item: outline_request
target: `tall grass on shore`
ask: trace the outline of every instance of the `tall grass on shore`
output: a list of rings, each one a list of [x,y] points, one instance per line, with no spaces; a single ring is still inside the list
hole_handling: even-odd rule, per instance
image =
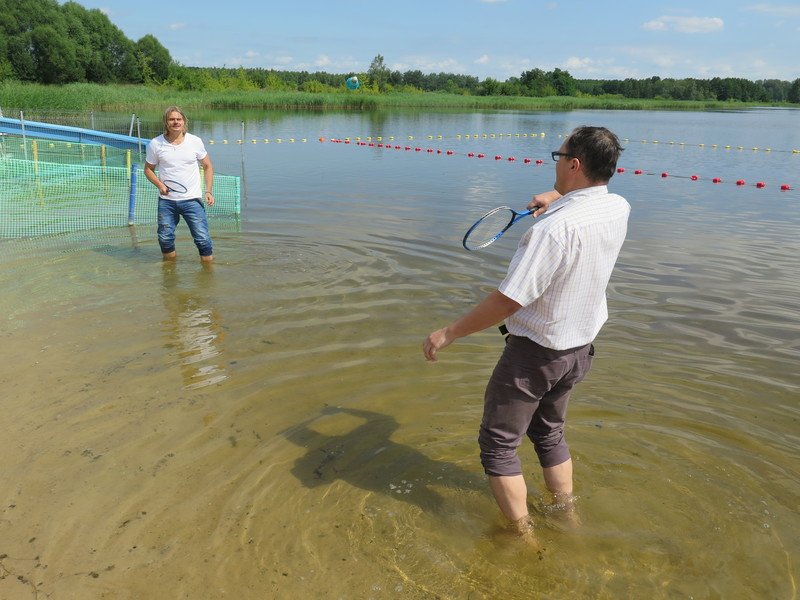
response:
[[[159,110],[168,105],[175,104],[191,109],[242,109],[246,108],[272,110],[341,110],[374,111],[385,109],[405,108],[439,110],[567,110],[584,109],[629,110],[688,110],[695,111],[744,108],[756,105],[741,102],[691,101],[632,99],[615,96],[546,97],[542,98],[511,96],[468,96],[435,92],[427,93],[394,93],[380,94],[362,90],[318,93],[259,90],[243,91],[239,90],[206,92],[200,91],[177,91],[146,86],[89,84],[80,83],[55,86],[7,81],[0,83],[0,107],[6,116],[11,116],[8,109],[128,111],[137,112]]]

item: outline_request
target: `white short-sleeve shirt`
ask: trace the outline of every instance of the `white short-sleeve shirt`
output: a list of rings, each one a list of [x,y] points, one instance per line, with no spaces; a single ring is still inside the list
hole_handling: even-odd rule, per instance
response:
[[[187,191],[183,193],[173,191],[165,199],[174,200],[198,199],[202,197],[202,189],[198,162],[207,156],[207,152],[201,139],[193,134],[186,133],[182,142],[178,145],[172,144],[162,134],[150,141],[146,151],[146,161],[158,169],[159,179],[163,182],[174,181],[183,185]]]
[[[578,347],[592,342],[608,317],[606,288],[626,235],[630,205],[623,197],[608,192],[607,186],[601,185],[570,192],[551,204],[548,210],[524,234],[510,263],[506,277],[497,289],[523,306],[505,321],[510,334],[527,337],[546,347],[558,350]]]

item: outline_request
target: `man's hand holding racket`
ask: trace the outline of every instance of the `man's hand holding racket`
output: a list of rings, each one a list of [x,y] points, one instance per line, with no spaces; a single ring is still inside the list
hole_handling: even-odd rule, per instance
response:
[[[561,194],[555,190],[553,190],[539,194],[533,196],[532,201],[525,207],[529,210],[533,211],[532,216],[537,217],[546,212],[550,204],[561,197]]]

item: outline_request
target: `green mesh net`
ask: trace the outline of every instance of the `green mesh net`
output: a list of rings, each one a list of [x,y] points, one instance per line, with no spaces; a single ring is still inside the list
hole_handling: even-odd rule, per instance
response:
[[[74,232],[89,229],[155,223],[157,219],[157,190],[144,176],[141,166],[132,167],[138,158],[134,153],[103,146],[25,139],[2,135],[0,139],[0,238],[17,238]],[[240,215],[240,177],[215,174],[214,183],[215,205],[206,208],[209,217]]]

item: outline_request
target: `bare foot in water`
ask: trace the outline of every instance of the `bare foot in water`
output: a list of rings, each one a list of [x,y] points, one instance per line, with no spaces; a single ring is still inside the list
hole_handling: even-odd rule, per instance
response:
[[[553,494],[551,502],[544,506],[544,511],[547,515],[555,517],[562,525],[568,529],[577,529],[581,524],[580,518],[576,509],[577,497],[570,494]]]
[[[542,550],[542,546],[536,535],[533,521],[529,514],[518,520],[511,522],[511,531],[515,534],[528,546],[532,549],[538,552]]]

